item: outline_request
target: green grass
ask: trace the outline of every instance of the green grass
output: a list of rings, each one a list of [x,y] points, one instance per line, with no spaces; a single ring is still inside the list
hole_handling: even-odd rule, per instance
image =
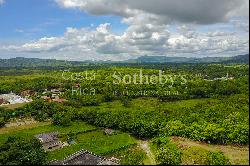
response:
[[[77,137],[77,144],[66,147],[65,148],[49,152],[49,160],[58,160],[62,159],[75,152],[84,149],[90,151],[96,154],[102,155],[109,154],[121,149],[126,148],[136,143],[136,140],[128,134],[119,132],[110,136],[104,134],[104,132],[99,130],[100,131],[95,131],[86,133],[78,134]]]
[[[106,103],[102,103],[100,106],[94,107],[103,110],[117,111],[115,110],[120,109],[135,110],[142,109],[146,111],[155,111],[156,109],[157,108],[161,110],[167,110],[178,111],[183,109],[192,108],[199,104],[204,104],[208,102],[211,102],[211,104],[219,102],[218,100],[214,99],[198,99],[184,100],[172,102],[161,102],[157,99],[148,97],[150,98],[140,98],[134,99],[132,100],[130,105],[128,108],[124,107],[120,101],[115,101]],[[86,108],[93,109],[93,107],[84,107]]]
[[[123,165],[141,165],[146,164],[147,155],[146,154],[138,145],[134,145],[136,146],[132,146],[129,148],[120,150],[107,156],[108,157],[115,157],[119,159],[120,159],[120,164]]]
[[[76,122],[72,122],[70,126],[67,127],[55,126],[51,124],[42,126],[36,127],[30,129],[26,129],[15,131],[12,130],[8,132],[3,132],[2,134],[0,129],[0,144],[3,144],[10,136],[25,137],[32,137],[37,134],[51,132],[57,131],[61,134],[66,134],[72,132],[72,133],[76,133],[88,131],[96,129],[95,127],[87,124],[83,122],[77,121]]]
[[[190,100],[184,100],[173,102],[166,102],[161,104],[160,107],[160,108],[164,110],[164,109],[169,110],[173,110],[173,111],[177,110],[177,111],[186,108],[184,109],[191,108],[192,108],[199,104],[201,104],[209,102],[209,101],[215,103],[213,102],[217,102],[217,100],[215,99],[192,99]]]

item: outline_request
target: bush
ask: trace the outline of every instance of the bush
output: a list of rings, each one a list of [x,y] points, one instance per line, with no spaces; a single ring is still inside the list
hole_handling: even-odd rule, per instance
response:
[[[181,121],[177,120],[178,121],[170,121],[168,122],[166,127],[164,129],[164,133],[165,133],[169,136],[182,136],[184,128],[185,128],[185,126]]]
[[[157,150],[156,151],[156,159],[159,164],[168,165],[176,165],[181,164],[181,151],[177,148],[176,144],[172,143],[169,138],[165,135],[161,135],[161,136],[154,138],[152,143],[153,143]]]
[[[60,112],[53,115],[52,123],[55,125],[68,126],[69,126],[71,121],[71,116],[68,114],[64,112]]]
[[[127,165],[141,165],[143,161],[146,157],[146,155],[144,151],[143,150],[139,150],[135,152],[132,152],[134,153],[129,152],[123,156],[125,157],[123,159],[122,157],[121,164],[124,165],[122,164]]]
[[[208,160],[207,164],[210,165],[229,165],[230,163],[228,158],[221,152],[209,152],[207,157],[208,159]]]
[[[169,142],[165,144],[161,144],[164,145],[159,149],[156,151],[156,159],[159,164],[168,165],[177,165],[181,164],[181,152],[177,147],[175,144]]]
[[[14,137],[9,137],[7,141],[2,145],[0,147],[0,165],[42,165],[46,163],[47,161],[47,156],[46,152],[42,149],[42,144],[35,138],[31,138],[27,139]]]
[[[0,128],[5,126],[6,121],[5,121],[4,117],[0,117]]]
[[[187,165],[226,165],[230,164],[229,161],[225,155],[221,152],[212,152],[202,148],[194,146],[186,150],[184,150],[182,157],[182,164]]]
[[[208,151],[199,147],[194,147],[196,146],[192,147],[188,149],[183,151],[182,159],[180,160],[182,160],[182,164],[187,165],[207,165],[208,161],[207,163],[207,155]]]

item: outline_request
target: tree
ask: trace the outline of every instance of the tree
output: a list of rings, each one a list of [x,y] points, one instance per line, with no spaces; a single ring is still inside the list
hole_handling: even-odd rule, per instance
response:
[[[27,139],[16,137],[9,137],[7,141],[2,145],[0,147],[0,165],[39,165],[46,164],[47,160],[47,156],[46,152],[42,149],[42,144],[35,138],[31,138]]]
[[[6,122],[4,118],[5,117],[0,117],[0,128],[4,126]]]
[[[59,112],[53,115],[52,123],[55,125],[68,126],[70,123],[71,119],[71,115],[64,112]]]
[[[181,151],[177,148],[175,144],[169,143],[168,143],[162,147],[158,150],[156,154],[156,158],[157,162],[158,162],[163,165],[180,165],[181,163]]]
[[[211,165],[229,165],[230,163],[229,159],[221,152],[209,152],[208,155],[208,163],[206,164]]]

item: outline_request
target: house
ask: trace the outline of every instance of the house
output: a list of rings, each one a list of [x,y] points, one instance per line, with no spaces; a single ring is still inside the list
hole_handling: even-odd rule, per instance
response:
[[[41,99],[45,100],[43,101],[51,102],[52,100],[50,97],[46,96],[41,96]]]
[[[1,104],[11,104],[26,103],[30,102],[32,101],[25,98],[21,98],[23,97],[17,95],[13,93],[8,93],[10,94],[4,94],[0,95],[0,100],[1,98],[3,103]]]
[[[76,84],[72,87],[76,88],[80,88],[81,86],[81,84],[77,83],[79,84]]]
[[[229,76],[228,72],[226,76],[227,77],[215,78],[211,80],[210,80],[206,78],[203,80],[208,81],[214,81],[221,80],[225,81],[230,80],[234,80],[234,77],[229,77]]]
[[[81,150],[69,156],[63,160],[59,161],[54,161],[49,164],[52,165],[120,165],[115,161],[120,161],[117,159],[118,160],[107,159],[101,156],[96,155],[91,152],[83,150]]]
[[[61,91],[57,89],[53,89],[50,91],[54,94],[56,94],[60,95],[61,93]]]
[[[36,138],[39,139],[42,144],[44,150],[47,151],[52,151],[63,147],[63,143],[60,141],[58,137],[59,133],[57,132],[53,132],[51,133],[46,133],[35,135]]]
[[[26,91],[22,91],[21,94],[22,97],[28,97],[37,95],[37,93],[35,91],[31,90],[24,90]]]
[[[112,135],[114,132],[114,130],[110,129],[105,129],[104,132],[106,135]]]
[[[55,98],[57,99],[52,99],[53,102],[62,103],[68,101],[65,99]]]
[[[51,98],[52,99],[60,98],[58,97],[63,93],[61,91],[57,89],[53,89],[49,90],[45,89],[45,90],[42,94],[43,96],[47,96]]]
[[[2,98],[0,98],[0,104],[1,106],[4,102],[4,99]]]

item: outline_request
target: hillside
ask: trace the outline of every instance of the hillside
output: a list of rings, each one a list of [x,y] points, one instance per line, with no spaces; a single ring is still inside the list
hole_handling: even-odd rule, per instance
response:
[[[232,57],[213,57],[195,58],[179,57],[175,57],[157,56],[142,56],[136,59],[126,61],[129,63],[248,63],[249,59],[249,54],[245,54],[247,55],[240,55]]]
[[[28,67],[26,68],[39,67],[48,68],[61,67],[70,66],[68,67],[85,66],[91,64],[138,64],[136,63],[143,64],[148,64],[155,63],[153,64],[174,63],[194,63],[192,64],[199,63],[239,63],[248,64],[249,58],[249,54],[245,54],[247,55],[240,55],[232,57],[213,57],[197,58],[177,57],[155,56],[142,56],[136,59],[131,59],[124,61],[116,62],[118,61],[69,61],[50,59],[28,58],[19,57],[10,59],[0,59],[0,68],[11,68],[15,67],[19,68]]]
[[[231,58],[231,59],[225,62],[229,63],[240,63],[249,64],[249,54],[244,54],[246,55],[239,55]]]

